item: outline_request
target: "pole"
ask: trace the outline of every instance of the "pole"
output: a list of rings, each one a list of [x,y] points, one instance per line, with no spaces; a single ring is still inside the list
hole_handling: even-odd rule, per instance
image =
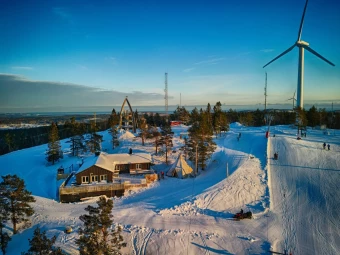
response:
[[[196,144],[196,177],[198,173],[198,151],[197,153],[198,144]]]
[[[265,74],[265,90],[264,88],[265,94],[264,92],[265,98],[265,106],[264,110],[266,113],[267,100],[266,102],[267,94],[267,71]]]
[[[227,178],[229,175],[228,163],[228,161],[226,166],[227,172]]]
[[[334,114],[333,105],[333,101],[332,103],[332,118],[331,125],[333,130],[333,134],[335,135],[335,131],[333,123],[334,123]]]

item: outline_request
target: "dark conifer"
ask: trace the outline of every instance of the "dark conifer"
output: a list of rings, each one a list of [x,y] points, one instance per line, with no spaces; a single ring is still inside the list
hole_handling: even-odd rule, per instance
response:
[[[165,146],[166,164],[168,163],[168,153],[171,149],[173,145],[172,140],[173,136],[173,132],[171,131],[171,127],[168,122],[166,123],[161,128],[161,134],[160,143],[164,145]]]
[[[148,125],[145,118],[143,117],[141,117],[139,122],[140,136],[142,140],[142,145],[144,146],[146,138],[147,138],[149,134]]]
[[[71,155],[74,156],[79,156],[79,154],[87,150],[84,144],[84,136],[83,138],[81,127],[79,122],[78,124],[73,116],[70,120],[69,124],[67,125],[70,130],[71,137],[70,138],[69,143],[70,141]]]
[[[189,134],[190,140],[188,143],[189,147],[191,148],[189,152],[189,159],[195,162],[196,158],[196,146],[197,144],[198,156],[198,163],[203,171],[206,166],[206,161],[210,158],[216,147],[216,146],[212,139],[213,132],[212,127],[208,122],[209,114],[208,112],[201,109],[200,114],[200,120],[192,125],[189,129]]]
[[[5,224],[9,219],[9,214],[7,206],[7,204],[4,197],[1,196],[0,199],[0,246],[1,250],[4,255],[6,254],[6,250],[8,243],[11,239],[7,232],[4,232]]]
[[[56,240],[56,236],[53,236],[50,240],[46,235],[46,231],[41,232],[40,228],[36,228],[34,231],[33,239],[29,239],[29,243],[30,247],[28,251],[29,252],[22,253],[22,255],[65,255],[65,254],[59,247],[55,247],[53,246]]]
[[[113,223],[113,217],[112,213],[113,205],[113,201],[104,197],[100,197],[97,203],[98,207],[89,206],[85,209],[89,214],[82,215],[78,218],[84,223],[84,228],[80,228],[79,233],[80,237],[76,241],[79,247],[80,255],[86,255],[99,254],[112,255],[121,254],[120,249],[126,245],[123,241],[123,237],[120,235],[121,229],[120,227],[114,230],[110,230]]]
[[[0,193],[3,199],[1,203],[3,204],[5,209],[10,215],[10,219],[13,225],[13,233],[16,234],[17,232],[17,224],[19,223],[28,221],[25,217],[33,215],[34,211],[28,203],[35,202],[34,198],[30,192],[25,189],[25,185],[24,181],[15,175],[7,175],[2,177],[3,181],[0,184]]]
[[[49,139],[48,148],[47,153],[46,151],[47,156],[46,158],[48,162],[52,162],[53,166],[55,162],[61,158],[63,158],[63,154],[62,152],[60,143],[59,138],[57,125],[53,122],[52,121],[51,128],[49,135]]]
[[[95,122],[93,121],[91,121],[90,130],[90,138],[86,143],[88,147],[89,150],[93,153],[97,151],[101,151],[101,143],[103,140],[102,138],[103,136],[96,133],[98,129]]]
[[[199,121],[199,117],[200,119],[198,109],[196,107],[191,111],[190,118],[190,122],[191,124]]]
[[[161,133],[159,132],[157,127],[153,127],[155,128],[152,128],[151,132],[153,139],[154,137],[155,150],[156,148],[155,152],[157,155],[158,151],[158,147],[161,143],[160,142],[161,137]]]

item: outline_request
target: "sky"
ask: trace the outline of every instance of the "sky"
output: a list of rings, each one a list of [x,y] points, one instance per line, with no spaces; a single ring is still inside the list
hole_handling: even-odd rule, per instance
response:
[[[0,113],[24,108],[35,109],[66,107],[112,106],[121,105],[126,95],[133,106],[164,105],[164,73],[168,72],[168,83],[169,105],[179,105],[181,96],[181,105],[197,105],[214,104],[218,101],[230,105],[264,104],[265,71],[268,76],[267,102],[273,104],[292,104],[287,99],[291,98],[296,90],[297,82],[298,48],[296,48],[264,69],[264,65],[296,42],[305,0],[274,1],[270,0],[208,1],[116,1],[54,0],[48,1],[18,0],[0,0]],[[302,33],[302,40],[309,42],[311,48],[334,63],[335,68],[308,52],[305,52],[305,103],[316,104],[333,102],[340,105],[340,17],[338,13],[340,2],[331,0],[309,0]]]

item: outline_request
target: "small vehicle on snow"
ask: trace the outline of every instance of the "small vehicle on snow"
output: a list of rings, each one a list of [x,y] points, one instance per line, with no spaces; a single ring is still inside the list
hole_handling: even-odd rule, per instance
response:
[[[251,219],[252,217],[252,212],[248,211],[248,212],[243,213],[243,210],[240,211],[242,212],[237,213],[232,217],[236,220],[247,219],[245,218]]]

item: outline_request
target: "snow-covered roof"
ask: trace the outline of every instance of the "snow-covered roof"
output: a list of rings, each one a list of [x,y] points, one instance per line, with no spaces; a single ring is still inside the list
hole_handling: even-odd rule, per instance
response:
[[[83,164],[76,173],[79,173],[85,170],[94,165],[110,171],[113,172],[116,164],[127,164],[144,163],[148,163],[152,162],[151,155],[146,153],[122,154],[110,154],[103,152],[101,152],[99,156],[94,156],[87,158]]]

